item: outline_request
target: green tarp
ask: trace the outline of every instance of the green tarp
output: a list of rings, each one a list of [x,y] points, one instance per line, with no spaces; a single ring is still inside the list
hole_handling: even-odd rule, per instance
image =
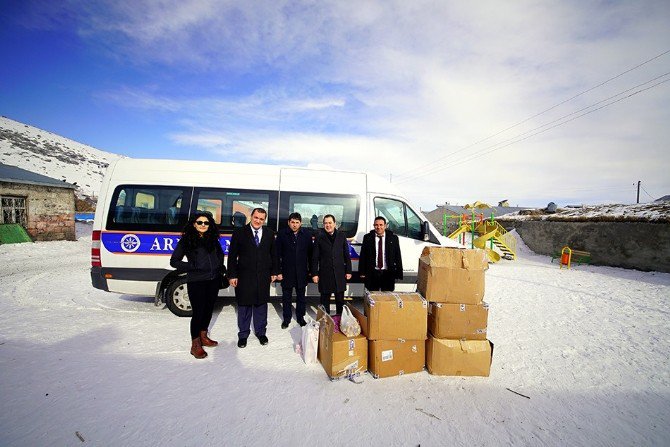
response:
[[[32,242],[32,240],[26,231],[21,225],[17,224],[2,224],[0,227],[0,244],[6,244],[28,242]]]

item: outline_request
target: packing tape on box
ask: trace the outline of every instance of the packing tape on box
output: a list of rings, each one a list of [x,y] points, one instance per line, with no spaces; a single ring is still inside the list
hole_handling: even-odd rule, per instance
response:
[[[370,307],[374,307],[375,306],[375,302],[371,295],[371,294],[366,288],[365,291],[365,297]]]
[[[398,293],[393,292],[392,294],[396,300],[399,310],[403,308],[403,301]]]
[[[462,261],[462,265],[465,270],[469,270],[469,262],[467,258],[466,257],[464,252],[461,253]]]

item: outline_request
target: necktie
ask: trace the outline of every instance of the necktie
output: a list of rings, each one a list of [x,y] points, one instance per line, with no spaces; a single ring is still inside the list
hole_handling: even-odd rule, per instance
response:
[[[255,235],[254,236],[255,243],[257,247],[259,246],[260,242],[258,235],[258,230],[254,230]]]
[[[383,266],[383,243],[382,245],[383,238],[378,236],[378,240],[377,261],[377,268],[382,270]]]

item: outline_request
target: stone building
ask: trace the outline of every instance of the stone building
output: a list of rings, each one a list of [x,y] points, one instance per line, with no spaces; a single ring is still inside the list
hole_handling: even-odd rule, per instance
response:
[[[75,197],[74,192],[76,186],[53,178],[38,174],[13,166],[0,163],[0,201],[1,207],[0,224],[18,223],[24,227],[33,239],[38,241],[57,240],[75,240]]]

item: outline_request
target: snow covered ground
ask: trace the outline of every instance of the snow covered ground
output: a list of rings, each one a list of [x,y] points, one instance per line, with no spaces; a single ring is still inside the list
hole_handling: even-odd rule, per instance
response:
[[[292,348],[300,336],[297,325],[282,331],[279,305],[270,308],[268,346],[262,346],[252,337],[246,350],[237,349],[235,307],[229,300],[216,306],[211,335],[222,343],[203,361],[189,355],[188,319],[177,318],[166,309],[154,307],[152,298],[105,293],[91,288],[88,270],[91,244],[86,236],[75,242],[43,242],[0,246],[0,369],[0,446],[95,445],[103,446],[150,445],[200,446],[205,445],[371,445],[375,446],[514,445],[670,445],[670,327],[669,322],[670,274],[588,266],[562,270],[547,257],[535,255],[521,245],[519,259],[491,265],[487,275],[486,301],[490,303],[489,338],[496,344],[490,378],[437,377],[422,373],[376,380],[366,374],[361,385],[348,381],[329,382],[320,365],[306,366]]]

